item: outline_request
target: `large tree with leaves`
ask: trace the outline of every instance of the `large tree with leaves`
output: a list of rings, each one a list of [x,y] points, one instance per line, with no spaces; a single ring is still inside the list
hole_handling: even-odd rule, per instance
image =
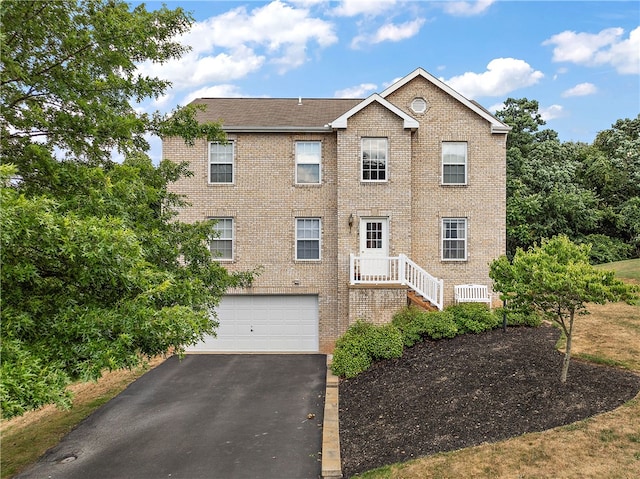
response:
[[[534,100],[509,98],[505,103],[505,108],[495,114],[512,127],[507,143],[507,249],[509,256],[513,256],[518,247],[526,249],[542,239],[561,234],[567,235],[575,241],[592,245],[591,262],[609,262],[640,254],[640,217],[636,212],[640,201],[637,172],[640,168],[640,135],[640,117],[635,120],[620,120],[610,129],[599,133],[593,145],[569,142],[561,143],[552,129],[539,130],[545,123],[538,112],[538,102]]]
[[[501,292],[502,299],[507,301],[508,309],[520,310],[535,309],[561,328],[566,339],[564,359],[560,379],[566,383],[570,361],[575,318],[579,315],[588,313],[587,307],[589,303],[603,304],[607,302],[620,300],[633,301],[638,299],[637,292],[638,288],[624,283],[614,277],[614,272],[598,270],[589,263],[590,244],[577,245],[566,236],[558,235],[526,250],[518,249],[511,262],[505,255],[491,263],[490,276],[494,283],[494,289]]]
[[[200,137],[225,139],[217,124],[199,125],[191,108],[180,108],[168,115],[139,113],[134,104],[163,94],[170,84],[162,79],[140,76],[136,65],[142,62],[163,62],[180,56],[186,49],[173,39],[188,29],[192,20],[182,9],[147,11],[142,4],[132,10],[121,0],[83,0],[75,2],[5,1],[1,3],[0,123],[2,208],[0,218],[2,300],[0,333],[2,338],[0,400],[5,418],[48,403],[69,405],[68,382],[99,377],[103,370],[131,367],[156,354],[178,352],[216,330],[210,314],[227,287],[250,281],[253,273],[230,274],[213,259],[206,244],[213,232],[211,223],[184,224],[175,220],[174,209],[184,200],[168,192],[167,184],[188,173],[187,166],[163,162],[155,167],[147,155],[147,134],[182,136],[189,143]],[[110,160],[115,150],[126,159],[119,164]]]

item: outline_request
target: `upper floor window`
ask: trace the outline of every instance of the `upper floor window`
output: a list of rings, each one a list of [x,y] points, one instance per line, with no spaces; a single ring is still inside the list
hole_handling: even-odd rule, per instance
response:
[[[467,182],[467,142],[442,142],[442,184],[449,185],[465,185]]]
[[[209,183],[234,183],[234,142],[223,143],[211,142],[209,145]]]
[[[211,218],[215,221],[214,228],[214,236],[210,241],[210,249],[212,254],[219,260],[228,261],[233,260],[234,240],[234,229],[233,218]]]
[[[298,141],[295,145],[296,167],[296,183],[301,184],[321,184],[321,141]]]
[[[467,218],[442,218],[442,260],[467,260]]]
[[[379,181],[377,182],[387,181],[387,169],[388,147],[388,142],[387,138],[363,138],[362,142],[361,161],[362,181]]]
[[[320,230],[321,223],[320,218],[296,218],[296,260],[320,260]]]

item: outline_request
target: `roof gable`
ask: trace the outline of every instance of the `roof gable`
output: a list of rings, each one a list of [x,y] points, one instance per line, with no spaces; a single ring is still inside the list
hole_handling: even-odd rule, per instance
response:
[[[377,94],[373,94],[336,119],[331,124],[332,127],[342,129],[347,127],[347,120],[352,116],[362,110],[373,102],[376,102],[391,111],[403,120],[405,129],[416,129],[419,127],[419,123],[412,117]]]
[[[413,72],[399,80],[380,93],[381,97],[385,98],[389,95],[402,87],[414,79],[419,76],[425,79],[437,87],[489,122],[491,126],[491,133],[508,133],[512,128],[502,122],[478,104],[468,99],[440,80],[421,68],[417,68]]]

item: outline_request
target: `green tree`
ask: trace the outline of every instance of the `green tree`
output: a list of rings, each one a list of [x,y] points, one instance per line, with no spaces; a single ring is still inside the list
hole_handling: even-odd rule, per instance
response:
[[[187,166],[163,162],[155,167],[147,155],[147,134],[182,136],[188,144],[201,137],[225,141],[218,124],[198,124],[194,108],[178,108],[169,115],[139,113],[134,103],[163,94],[170,84],[162,79],[140,76],[136,65],[143,62],[163,62],[180,56],[187,50],[173,39],[189,29],[192,19],[182,9],[147,11],[143,4],[134,8],[119,0],[84,0],[76,2],[5,1],[1,2],[0,131],[0,172],[1,200],[0,223],[2,296],[1,301],[0,401],[4,418],[50,403],[68,406],[70,398],[65,386],[72,380],[98,378],[103,370],[132,367],[157,354],[178,352],[216,330],[210,314],[227,288],[252,281],[253,272],[230,274],[213,259],[207,245],[214,231],[211,222],[185,224],[175,220],[175,210],[185,201],[169,192],[168,184],[189,173]],[[116,150],[126,159],[118,164],[110,159]]]
[[[560,381],[566,382],[571,355],[572,337],[576,315],[588,314],[587,303],[603,304],[607,302],[623,300],[630,301],[637,300],[638,288],[626,284],[616,279],[613,272],[597,270],[589,263],[590,245],[579,245],[571,242],[567,236],[559,235],[542,242],[526,251],[518,249],[511,263],[505,255],[491,263],[490,276],[494,283],[494,289],[501,292],[503,300],[508,299],[509,308],[518,310],[535,309],[560,326],[566,338],[565,352]]]
[[[538,102],[534,100],[508,98],[503,109],[495,115],[512,127],[507,140],[507,255],[512,258],[518,248],[527,248],[544,239],[560,234],[567,235],[577,242],[593,245],[591,261],[595,263],[621,260],[640,253],[640,245],[635,211],[640,181],[640,116],[635,120],[619,120],[608,130],[600,132],[592,145],[570,142],[561,143],[553,130],[539,130],[545,123],[538,111]]]

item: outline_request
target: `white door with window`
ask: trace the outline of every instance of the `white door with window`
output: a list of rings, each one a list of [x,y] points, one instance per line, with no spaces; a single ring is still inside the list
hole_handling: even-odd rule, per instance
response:
[[[368,276],[385,277],[389,276],[389,263],[387,258],[389,254],[388,227],[388,218],[381,218],[361,218],[360,223],[360,255],[362,259],[360,266],[360,274],[364,277]]]

